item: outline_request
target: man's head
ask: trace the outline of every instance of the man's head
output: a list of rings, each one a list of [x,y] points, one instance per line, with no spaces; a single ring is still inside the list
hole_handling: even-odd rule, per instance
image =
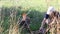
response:
[[[51,5],[48,9],[48,11],[55,11],[55,8],[52,6]]]
[[[23,19],[26,19],[27,14],[25,13],[22,14]]]
[[[56,10],[54,8],[53,6],[50,6],[47,11],[47,15],[48,13],[49,15]]]
[[[51,15],[50,16],[50,17],[54,17],[56,11],[54,7],[52,6],[50,6],[47,11],[47,14]]]

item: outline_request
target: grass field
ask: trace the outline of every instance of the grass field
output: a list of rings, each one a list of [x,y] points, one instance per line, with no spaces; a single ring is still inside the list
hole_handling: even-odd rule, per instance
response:
[[[51,5],[57,8],[57,10],[60,6],[60,0],[48,0],[50,1],[46,0],[0,0],[0,4],[2,4],[0,6],[10,7],[13,6],[20,6],[24,8],[29,8],[33,7],[40,10],[41,7],[41,9],[45,8],[47,9],[47,7]]]
[[[40,27],[42,20],[43,19],[44,15],[46,13],[47,9],[49,6],[54,6],[56,8],[56,10],[59,10],[60,11],[60,0],[50,0],[48,1],[48,0],[0,0],[0,34],[14,34],[14,32],[17,32],[15,31],[18,26],[16,28],[15,25],[17,25],[18,19],[21,19],[22,17],[21,15],[23,12],[30,13],[28,15],[31,18],[31,24],[30,24],[30,27],[32,31],[35,31],[38,30]],[[27,32],[26,30],[22,34],[25,34]],[[19,30],[19,28],[17,29],[17,31],[20,32],[18,31]],[[13,30],[11,31],[11,29]],[[20,34],[19,32],[18,34]],[[13,32],[13,33],[10,33]],[[19,18],[20,17],[20,18]],[[14,29],[15,28],[15,29]]]

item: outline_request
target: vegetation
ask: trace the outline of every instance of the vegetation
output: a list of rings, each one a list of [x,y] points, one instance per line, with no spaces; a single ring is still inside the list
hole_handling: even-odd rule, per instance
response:
[[[31,19],[30,27],[32,31],[35,31],[39,29],[43,18],[45,13],[46,13],[48,6],[52,5],[53,6],[57,9],[55,10],[59,10],[60,8],[59,9],[60,6],[59,5],[60,1],[59,3],[60,0],[49,0],[51,1],[43,0],[45,1],[41,0],[0,0],[0,34],[17,34],[14,32],[18,32],[16,33],[20,34],[20,30],[18,29],[21,29],[17,27],[20,27],[18,25],[18,21],[22,19],[22,15],[21,17],[22,13],[26,12]],[[26,29],[22,34],[24,34],[28,31]]]

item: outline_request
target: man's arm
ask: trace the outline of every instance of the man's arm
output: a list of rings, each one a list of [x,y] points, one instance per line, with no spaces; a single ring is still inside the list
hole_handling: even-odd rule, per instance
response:
[[[45,23],[46,19],[44,18],[41,24],[40,30],[42,27],[43,29],[43,27],[46,22]]]

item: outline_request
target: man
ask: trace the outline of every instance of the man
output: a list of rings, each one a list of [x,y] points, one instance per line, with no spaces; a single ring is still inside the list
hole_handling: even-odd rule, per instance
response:
[[[51,18],[55,16],[53,16],[55,11],[54,7],[50,6],[52,7],[49,7],[45,16],[43,22],[45,22],[45,21],[50,19]],[[48,20],[46,23],[49,24]]]
[[[53,16],[55,11],[54,7],[50,6],[48,9],[46,14],[42,22],[41,28],[43,25],[44,24],[46,24],[44,23],[49,24],[50,20],[50,18],[55,17]]]
[[[24,14],[23,12],[22,19],[19,25],[21,26],[19,27],[24,26],[23,29],[25,28],[29,30],[28,31],[31,33],[30,26],[30,19],[25,12]]]
[[[55,16],[53,16],[55,11],[54,7],[50,6],[48,9],[46,14],[42,22],[42,24],[40,28],[40,31],[44,32],[42,33],[44,34],[46,30],[45,28],[44,30],[44,26],[47,26],[45,24],[49,25],[51,21],[50,19],[51,19]]]

